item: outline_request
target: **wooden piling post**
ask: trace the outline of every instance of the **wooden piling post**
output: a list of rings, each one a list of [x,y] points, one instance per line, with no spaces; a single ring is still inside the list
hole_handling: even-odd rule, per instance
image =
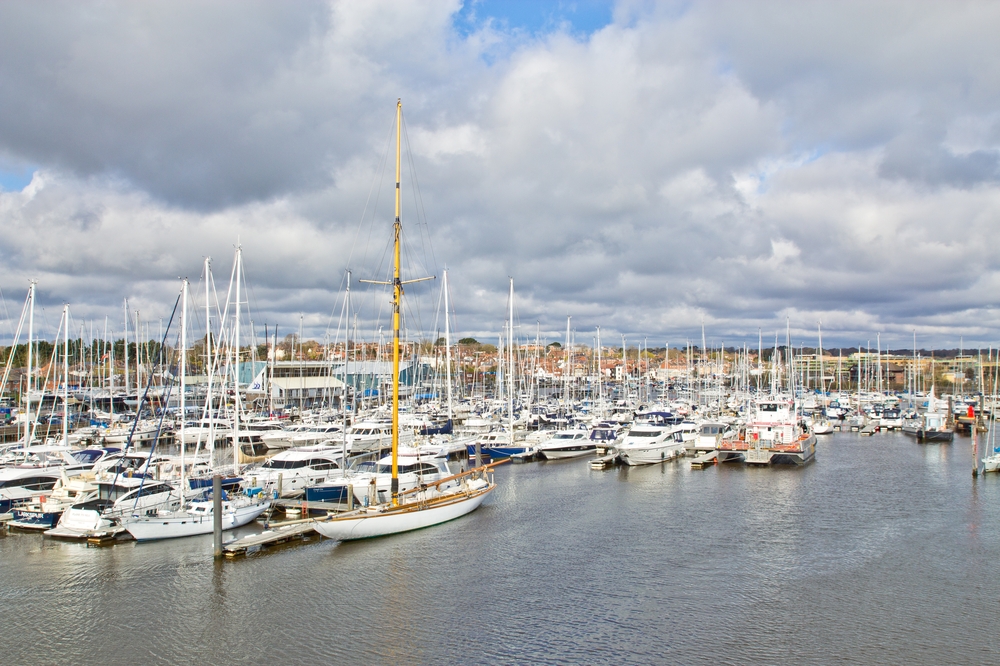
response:
[[[215,474],[213,477],[213,514],[214,536],[214,557],[219,558],[223,556],[222,525],[222,479],[221,475]]]

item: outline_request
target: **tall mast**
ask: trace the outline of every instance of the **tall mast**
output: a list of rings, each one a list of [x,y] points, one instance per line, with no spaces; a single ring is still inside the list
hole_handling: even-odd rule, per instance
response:
[[[25,446],[30,445],[33,434],[30,406],[32,383],[33,349],[33,325],[35,294],[35,281],[29,281],[29,300],[28,337],[27,372],[25,396],[26,396],[25,407],[26,416],[25,425]]]
[[[402,291],[401,273],[400,269],[401,209],[401,99],[397,99],[396,122],[395,204],[394,235],[393,311],[393,361],[392,426],[391,494],[393,505],[397,505],[399,488],[398,475],[399,419],[398,412],[399,406],[400,318]]]
[[[449,320],[450,316],[448,286],[448,273],[446,268],[443,273],[444,304],[445,316],[446,369],[447,393],[447,417],[450,425],[453,417],[452,375],[451,366],[450,337],[450,327]]]
[[[127,297],[124,300],[124,355],[124,391],[126,397],[128,392],[130,379],[129,370],[128,335],[129,319]]]
[[[598,412],[599,418],[604,418],[604,409],[602,385],[601,352],[600,326],[598,326],[596,330],[596,359],[597,365],[596,369],[597,373],[597,380]]]
[[[116,372],[115,368],[114,343],[113,339],[114,335],[112,329],[108,347],[108,353],[109,357],[108,361],[110,366],[109,371],[109,412],[110,416],[109,421],[109,425],[114,421],[114,400],[115,378]]]
[[[140,311],[136,309],[135,314],[135,321],[134,330],[136,341],[135,372],[137,401],[139,399],[142,393],[141,380],[141,352],[139,340],[141,328]],[[137,402],[137,408],[136,418],[138,421],[140,406]]]
[[[571,316],[567,316],[567,323],[565,340],[564,375],[565,379],[564,390],[564,398],[565,412],[568,416],[569,409],[570,393],[570,375],[571,371],[570,364],[571,360],[570,347],[570,330]]]
[[[241,410],[239,377],[240,363],[240,330],[241,298],[240,284],[242,269],[241,256],[243,252],[238,242],[236,256],[235,320],[234,343],[235,350],[234,397],[233,442],[234,452],[234,474],[238,476],[240,471],[239,466],[239,442],[240,410]]]
[[[186,445],[185,432],[186,407],[185,402],[186,380],[186,363],[187,341],[186,337],[187,321],[187,307],[188,281],[185,277],[182,284],[182,310],[180,350],[180,393],[179,398],[180,420],[180,465],[181,469],[180,500],[182,510],[184,503],[184,493],[186,484],[185,463],[185,451]]]
[[[509,315],[508,338],[508,361],[509,365],[508,378],[508,408],[509,442],[512,447],[514,442],[513,409],[513,397],[515,385],[514,380],[515,364],[513,334],[513,317],[514,309],[513,305],[514,291],[514,286],[513,279],[511,276],[509,291]]]
[[[64,382],[63,401],[64,405],[63,414],[63,445],[68,447],[68,431],[69,409],[68,403],[69,365],[69,356],[68,337],[69,315],[68,304],[64,304],[63,315],[64,359]],[[90,393],[93,394],[92,388]]]
[[[212,382],[214,371],[213,364],[211,334],[210,282],[211,272],[210,265],[211,257],[205,257],[205,281],[206,339],[205,372],[207,376],[207,394],[208,408],[207,412],[209,433],[208,437],[209,457],[210,468],[214,471],[214,457],[215,439],[214,424],[215,420],[212,390]]]
[[[817,352],[820,377],[821,395],[825,396],[826,392],[825,387],[825,378],[823,364],[823,355],[821,327],[821,321],[818,324],[818,344],[819,348]],[[825,400],[824,405],[825,407]]]

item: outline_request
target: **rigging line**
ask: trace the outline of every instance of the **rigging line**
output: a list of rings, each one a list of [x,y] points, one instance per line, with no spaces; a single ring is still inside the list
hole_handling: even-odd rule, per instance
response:
[[[437,266],[437,262],[430,236],[429,227],[422,199],[422,195],[417,178],[417,172],[413,160],[413,152],[410,145],[405,118],[402,118],[403,136],[406,146],[406,150],[412,189],[414,200],[414,204],[418,225],[418,234],[420,233],[421,219],[423,223],[422,226],[427,238],[427,246],[430,246],[431,256],[433,260],[433,264],[429,264],[426,257],[427,247],[421,243],[424,253],[424,257],[425,267],[430,265]],[[421,242],[423,238],[421,234]]]
[[[328,321],[325,334],[329,336],[337,310],[338,300],[335,298],[331,308],[330,315]],[[344,290],[345,284],[347,277],[347,272],[346,269],[341,279],[338,291],[342,293]],[[339,322],[338,324],[338,331],[339,329]]]
[[[8,331],[13,339],[13,328],[11,324],[11,320],[4,295],[0,287],[0,304],[2,304],[4,316],[5,322],[6,320]]]
[[[378,207],[382,185],[384,181],[386,167],[391,143],[391,139],[395,129],[395,113],[393,115],[381,160],[381,164],[377,167],[378,188],[374,185],[377,178],[373,177],[371,187],[357,230],[355,240],[348,258],[347,267],[351,266],[353,257],[367,213],[369,204],[372,203],[372,194],[374,191],[375,199],[372,208],[372,220],[369,227],[369,231],[361,261],[361,265],[366,264],[368,248],[370,245]]]

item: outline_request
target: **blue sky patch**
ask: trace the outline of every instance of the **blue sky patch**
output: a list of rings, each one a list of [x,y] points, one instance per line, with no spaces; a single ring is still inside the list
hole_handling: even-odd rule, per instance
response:
[[[611,23],[614,3],[610,0],[466,0],[461,10],[455,14],[453,21],[455,29],[463,38],[483,27],[492,18],[495,28],[502,31],[523,32],[534,36],[557,31],[564,24],[568,24],[570,34],[589,35]]]
[[[35,171],[34,167],[27,167],[17,168],[0,164],[0,190],[11,192],[23,190],[31,181]]]

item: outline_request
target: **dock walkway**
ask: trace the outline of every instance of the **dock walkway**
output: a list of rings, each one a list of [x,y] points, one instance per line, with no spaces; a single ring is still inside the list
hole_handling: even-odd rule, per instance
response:
[[[718,460],[718,450],[713,450],[704,453],[694,458],[691,462],[692,469],[702,469],[708,466],[717,464]]]
[[[260,549],[282,544],[295,540],[302,540],[312,535],[315,531],[314,527],[315,521],[308,519],[291,521],[256,534],[249,535],[223,544],[223,552],[227,558],[243,556]]]

